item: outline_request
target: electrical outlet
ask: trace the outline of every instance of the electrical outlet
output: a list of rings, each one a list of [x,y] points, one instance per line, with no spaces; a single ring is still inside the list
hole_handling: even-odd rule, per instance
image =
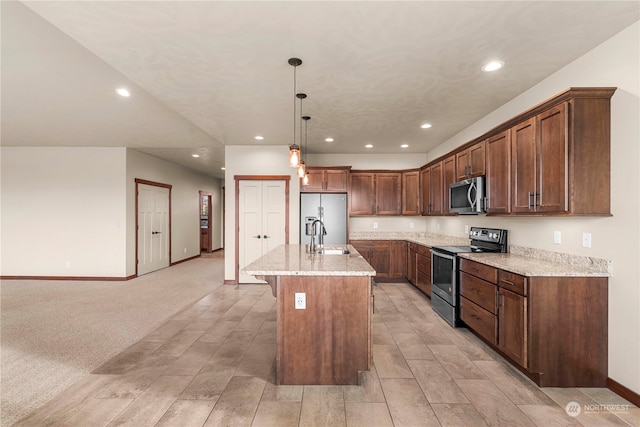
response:
[[[586,248],[591,248],[592,242],[591,237],[591,233],[583,233],[582,236],[582,246]]]
[[[554,231],[554,244],[561,244],[561,231]]]
[[[66,261],[65,263],[65,267],[68,269],[71,268],[71,263],[70,261]]]
[[[185,246],[184,251],[185,255],[187,253],[187,249]]]
[[[410,229],[414,229],[415,225],[414,222],[410,222],[409,227]]]
[[[468,226],[470,225],[465,225],[464,230],[465,234],[469,234],[470,227]]]
[[[295,293],[295,309],[306,309],[306,294],[304,293]]]
[[[378,223],[376,222],[373,223],[373,228],[376,229],[378,229]]]

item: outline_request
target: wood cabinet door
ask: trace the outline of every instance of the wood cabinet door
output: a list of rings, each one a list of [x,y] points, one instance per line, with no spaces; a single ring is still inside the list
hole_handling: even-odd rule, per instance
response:
[[[325,180],[325,191],[348,191],[349,171],[345,170],[327,170],[324,172]]]
[[[443,202],[442,208],[443,212],[442,213],[446,215],[451,215],[449,210],[450,192],[450,184],[456,182],[456,156],[451,156],[442,161],[443,167],[443,192],[442,196]]]
[[[376,200],[375,195],[375,173],[359,172],[357,173],[351,173],[350,184],[350,195],[349,199],[350,213],[351,216],[360,216],[375,215],[375,204]]]
[[[464,180],[468,177],[467,173],[469,169],[469,150],[465,150],[460,152],[455,155],[456,165],[456,181]]]
[[[420,188],[419,184],[420,178],[420,173],[417,171],[402,172],[402,215],[420,215],[420,207],[419,194]]]
[[[417,265],[417,253],[414,246],[416,244],[409,243],[408,245],[407,274],[407,280],[412,284],[416,285]]]
[[[391,260],[390,271],[391,277],[399,279],[404,279],[407,274],[407,257],[406,259],[407,251],[407,243],[404,241],[391,241],[390,243],[391,249],[390,247]]]
[[[511,143],[510,138],[511,134],[508,130],[486,140],[486,158],[487,166],[486,171],[487,203],[487,213],[511,213],[511,187],[510,183],[511,175]]]
[[[323,191],[324,177],[324,170],[311,170],[307,169],[308,183],[307,185],[303,185],[301,180],[300,190],[303,192],[318,192]]]
[[[376,272],[376,277],[381,278],[389,278],[393,277],[391,270],[391,262],[390,245],[384,244],[377,244],[371,248],[369,252],[370,256],[369,264],[373,267]]]
[[[511,130],[512,182],[511,186],[512,192],[512,211],[516,213],[526,213],[533,212],[534,202],[536,195],[536,180],[537,176],[536,165],[537,152],[536,145],[535,118],[532,118],[520,124],[515,126]]]
[[[527,298],[502,288],[499,288],[499,301],[498,316],[499,320],[498,331],[498,347],[515,362],[523,367],[527,368]]]
[[[567,184],[568,178],[567,163],[568,147],[566,102],[537,116],[538,152],[537,156],[539,177],[537,181],[538,185],[536,203],[536,212],[555,212],[559,213],[568,211],[568,201]]]
[[[485,142],[481,141],[455,155],[455,161],[456,173],[455,175],[456,181],[467,179],[473,177],[481,176],[485,175]]]
[[[390,173],[376,173],[375,196],[376,194],[376,215],[399,215],[402,213],[401,180],[401,172],[392,172]]]
[[[442,215],[444,211],[443,208],[443,162],[439,162],[431,167],[430,181],[431,187],[430,195],[431,201],[431,208],[430,215]]]
[[[431,208],[431,204],[430,197],[431,191],[430,168],[425,168],[420,170],[420,184],[421,206],[421,214],[424,216],[430,214]]]
[[[485,175],[486,164],[485,145],[485,140],[475,144],[468,149],[469,153],[469,160],[468,165],[469,177],[481,176]]]

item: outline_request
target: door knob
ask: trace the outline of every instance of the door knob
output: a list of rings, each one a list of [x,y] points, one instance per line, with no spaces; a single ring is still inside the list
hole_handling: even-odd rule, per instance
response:
[[[253,237],[260,239],[261,237],[261,235],[257,235]]]

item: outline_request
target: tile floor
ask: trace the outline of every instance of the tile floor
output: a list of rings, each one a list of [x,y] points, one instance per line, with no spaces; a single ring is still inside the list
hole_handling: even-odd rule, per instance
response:
[[[464,328],[452,329],[432,311],[429,300],[407,283],[376,285],[373,336],[374,370],[364,373],[362,386],[275,386],[276,322],[275,300],[268,285],[222,286],[170,319],[162,326],[111,360],[15,425],[20,426],[199,426],[545,426],[640,426],[640,410],[607,389],[582,389],[538,388]],[[564,409],[569,402],[577,402],[580,413],[573,418]]]

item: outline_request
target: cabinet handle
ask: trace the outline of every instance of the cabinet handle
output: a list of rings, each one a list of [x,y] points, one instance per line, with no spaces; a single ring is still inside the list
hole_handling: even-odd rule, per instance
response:
[[[512,286],[516,286],[515,283],[504,279],[502,279],[501,282],[505,283]]]
[[[472,288],[471,291],[476,294],[477,294],[481,293],[477,290],[479,289],[473,288]]]
[[[253,237],[260,239],[261,237],[261,235],[257,235]]]
[[[265,235],[263,235],[264,240],[265,239],[267,239],[271,236]]]
[[[528,208],[530,211],[531,207],[531,192],[528,192]]]
[[[481,319],[476,315],[472,314],[471,316],[470,314],[470,317],[476,320],[480,321]]]

